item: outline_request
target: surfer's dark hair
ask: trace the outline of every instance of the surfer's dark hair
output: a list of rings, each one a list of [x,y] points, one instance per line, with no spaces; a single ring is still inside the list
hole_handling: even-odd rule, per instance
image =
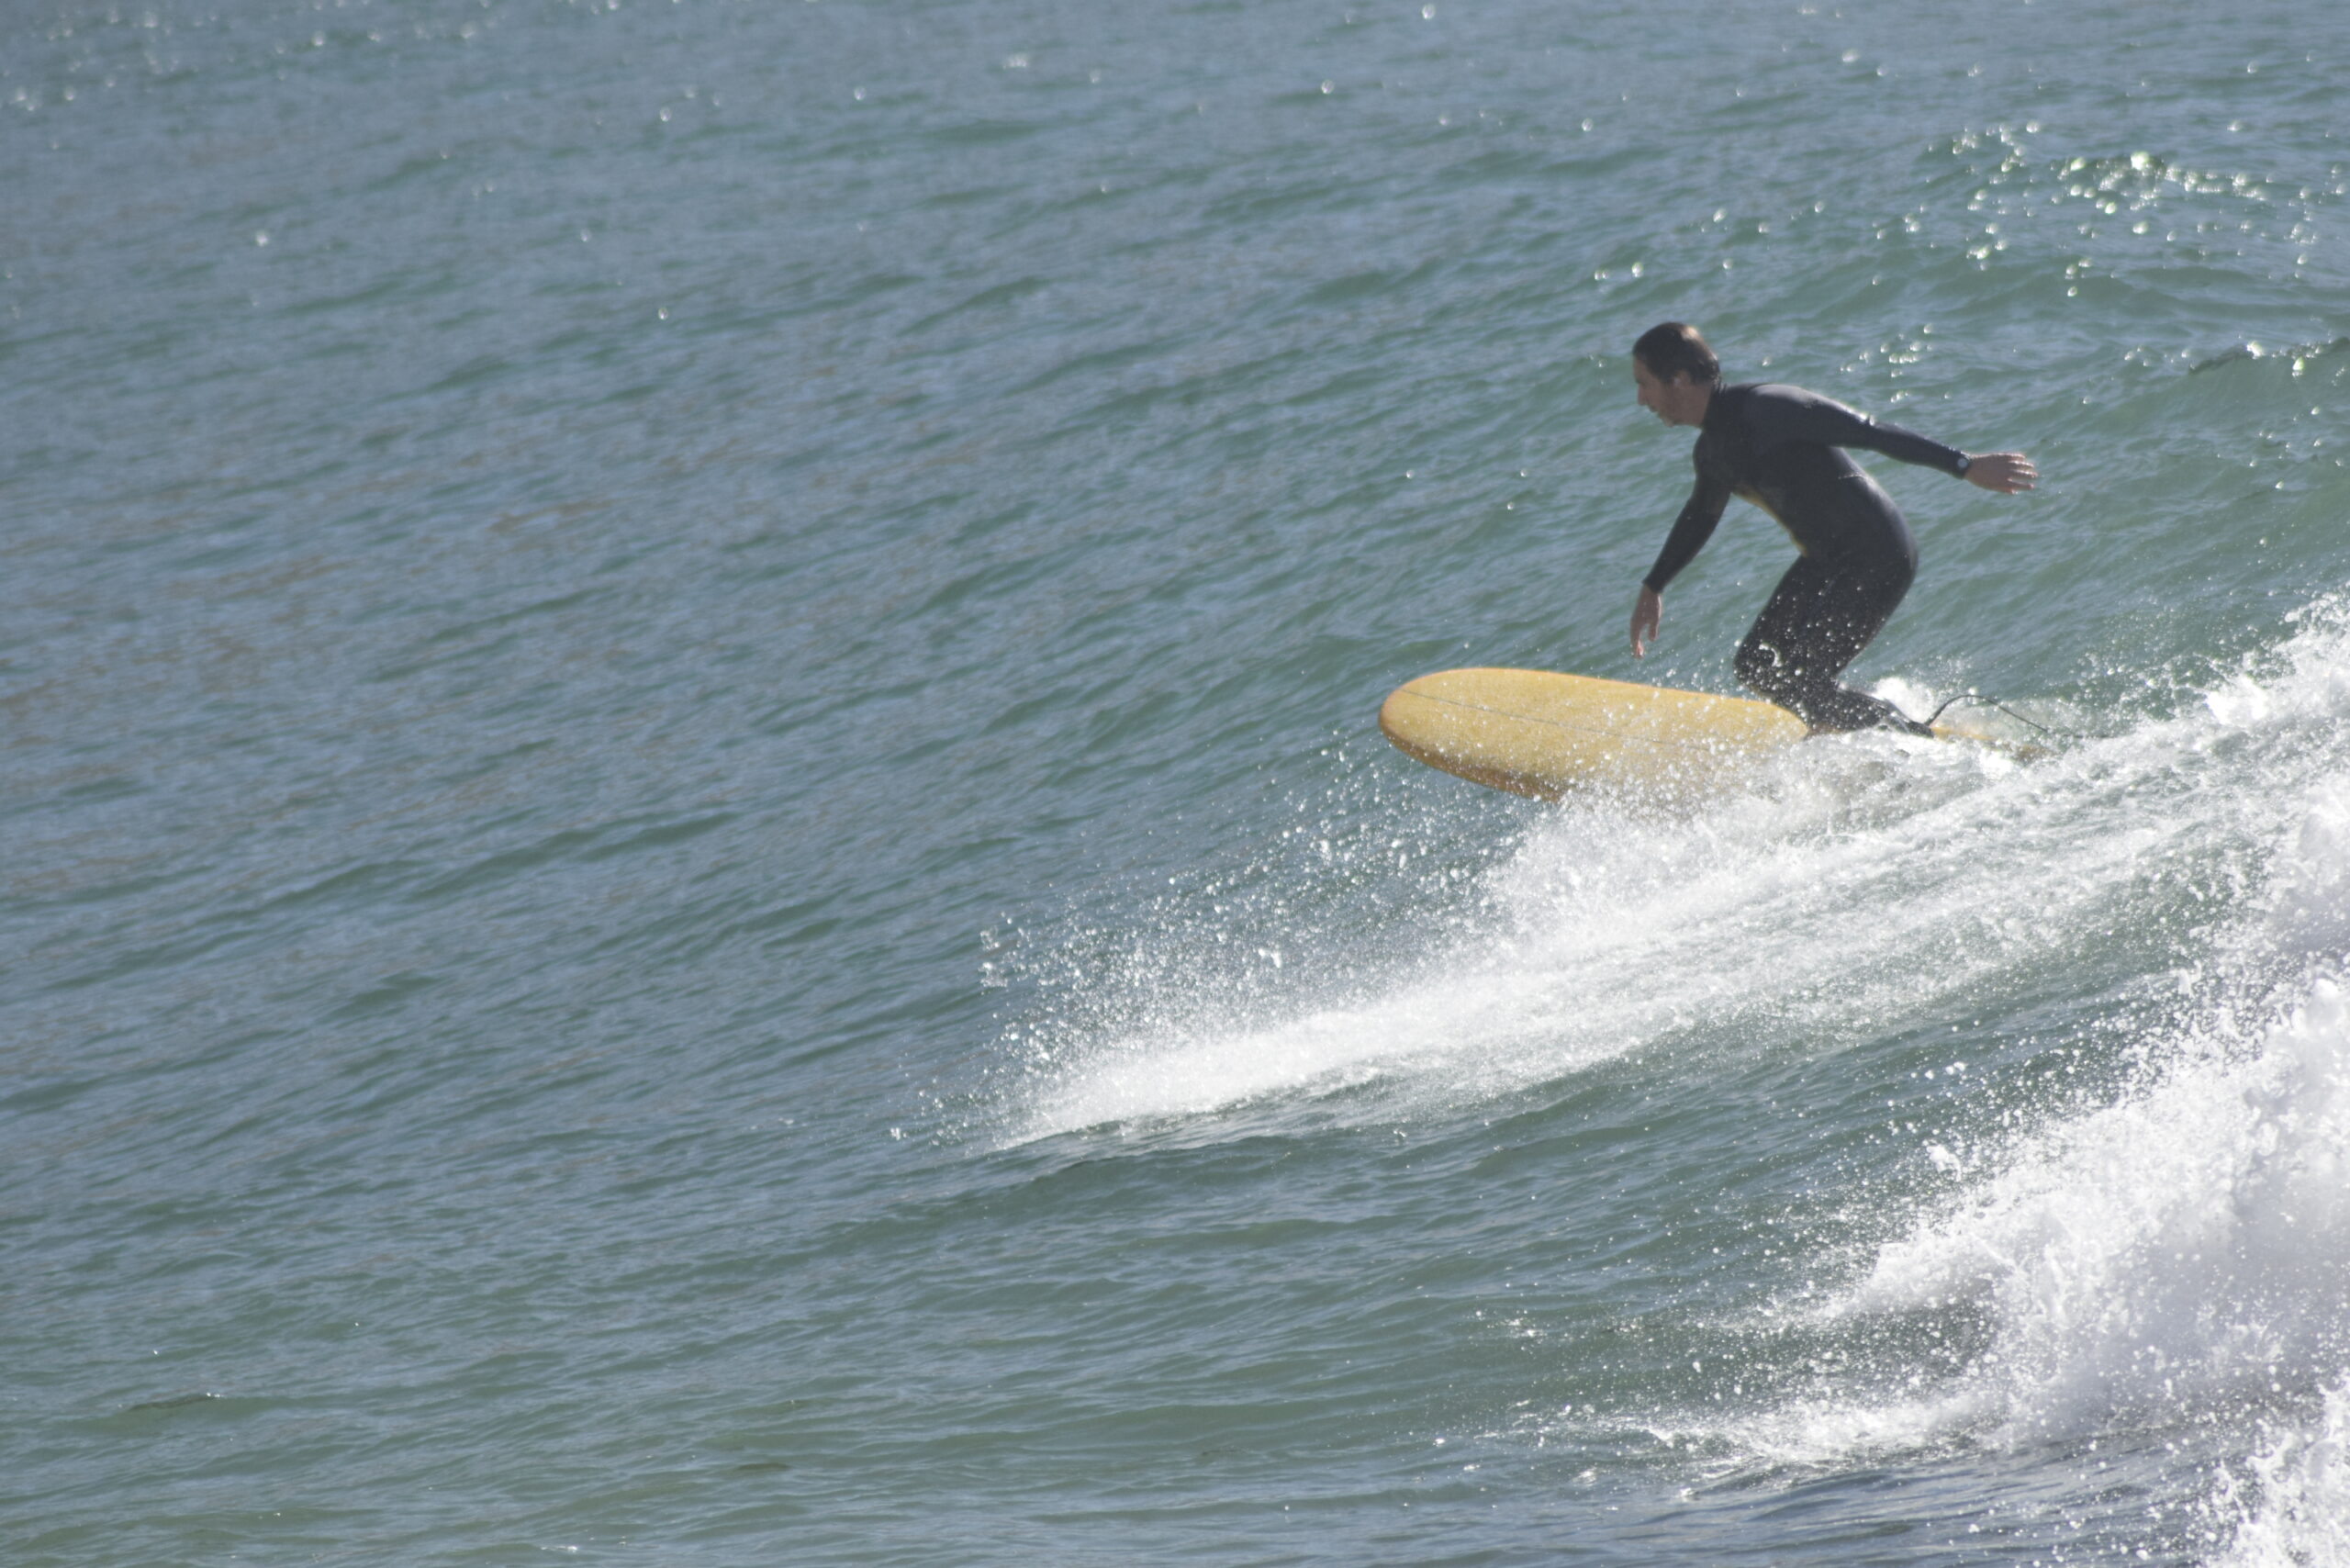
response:
[[[1633,354],[1658,380],[1669,382],[1684,375],[1695,384],[1718,384],[1721,367],[1718,357],[1695,327],[1680,322],[1665,322],[1648,330],[1634,344]]]

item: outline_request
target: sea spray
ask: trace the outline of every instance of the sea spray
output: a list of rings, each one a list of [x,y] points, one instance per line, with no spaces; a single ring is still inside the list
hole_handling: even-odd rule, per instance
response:
[[[2227,1467],[2206,1513],[2228,1549],[2214,1560],[2215,1568],[2313,1568],[2350,1562],[2350,1374],[2325,1391],[2322,1411],[2304,1426],[2272,1428],[2270,1440],[2238,1466]]]
[[[1879,1253],[1865,1276],[1823,1311],[1830,1320],[1972,1307],[1988,1319],[1988,1343],[1968,1367],[1921,1399],[1880,1408],[1867,1422],[1815,1410],[1820,1429],[1862,1425],[1917,1441],[1964,1434],[2006,1445],[2088,1435],[2117,1420],[2165,1423],[2240,1416],[2311,1398],[2350,1354],[2350,1006],[2339,986],[2328,981],[2247,1050],[2224,1038],[2197,1039],[2154,1086],[2088,1115],[2061,1122],[2030,1141],[2014,1159]]]

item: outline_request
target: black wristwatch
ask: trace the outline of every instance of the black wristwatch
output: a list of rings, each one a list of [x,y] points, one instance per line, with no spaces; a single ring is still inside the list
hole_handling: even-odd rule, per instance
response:
[[[1958,456],[1955,467],[1955,475],[1963,478],[1968,474],[1973,460],[1971,455],[1963,453]]]

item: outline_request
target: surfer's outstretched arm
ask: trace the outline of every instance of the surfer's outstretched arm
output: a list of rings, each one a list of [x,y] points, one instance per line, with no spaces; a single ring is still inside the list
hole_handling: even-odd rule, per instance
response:
[[[1940,468],[1994,493],[2013,494],[2032,488],[2039,475],[2029,458],[2020,452],[1999,452],[1970,455],[1898,425],[1873,419],[1833,400],[1796,387],[1766,386],[1750,403],[1758,438],[1765,445],[1798,440],[1822,445],[1874,451],[1902,462]]]

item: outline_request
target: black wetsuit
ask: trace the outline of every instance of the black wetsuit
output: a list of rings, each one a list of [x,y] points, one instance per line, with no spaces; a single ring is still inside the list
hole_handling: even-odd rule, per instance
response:
[[[1841,686],[1836,678],[1884,625],[1915,577],[1918,549],[1904,518],[1887,494],[1841,450],[1852,446],[1959,475],[1963,454],[1900,427],[1876,422],[1841,404],[1793,386],[1762,384],[1718,386],[1713,391],[1693,454],[1696,483],[1644,582],[1659,594],[1711,537],[1732,494],[1762,507],[1791,534],[1803,555],[1785,575],[1737,651],[1736,672],[1746,686],[1796,713],[1817,732],[1871,728],[1921,729],[1887,702]]]

